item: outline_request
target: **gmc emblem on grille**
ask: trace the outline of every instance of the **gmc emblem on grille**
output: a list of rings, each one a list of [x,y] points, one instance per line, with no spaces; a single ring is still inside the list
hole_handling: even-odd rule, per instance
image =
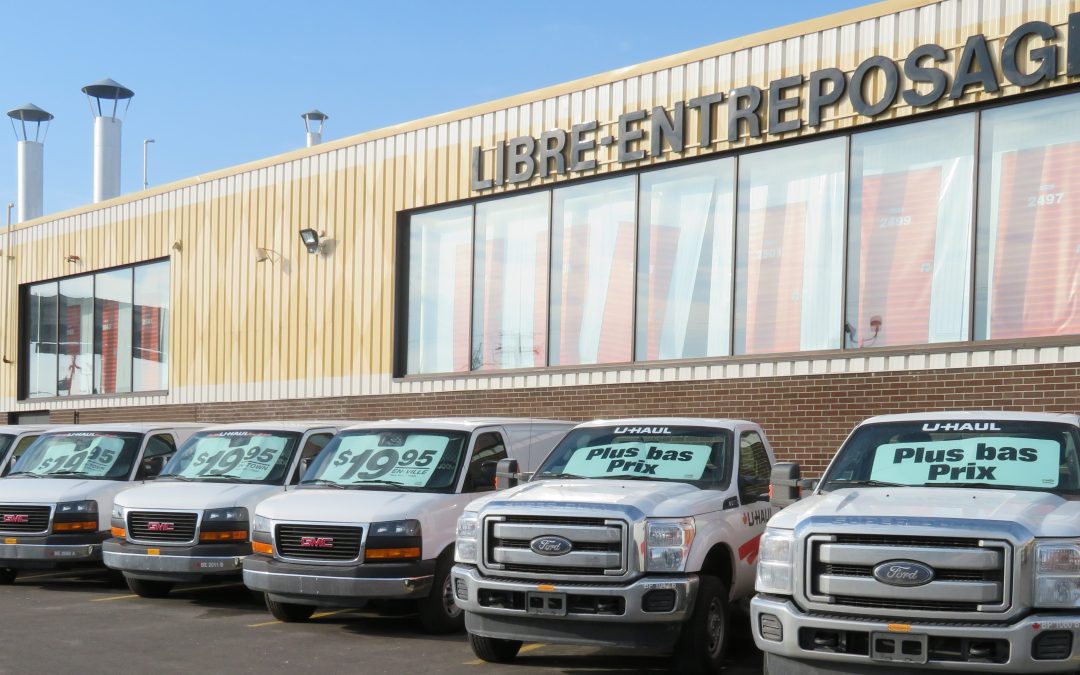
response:
[[[529,546],[534,553],[545,556],[561,556],[570,553],[573,549],[573,545],[571,541],[563,537],[551,535],[546,536],[542,536],[532,539]]]
[[[158,532],[172,532],[175,528],[174,523],[166,522],[151,521],[147,523],[147,531]]]
[[[934,570],[925,564],[913,561],[898,560],[885,562],[878,565],[873,569],[873,575],[875,579],[882,583],[894,586],[907,587],[921,586],[931,582],[935,578]]]
[[[304,536],[300,538],[300,546],[303,547],[328,548],[333,548],[333,538],[325,537],[318,537]]]
[[[29,523],[29,516],[22,514],[5,514],[3,517],[3,523]]]

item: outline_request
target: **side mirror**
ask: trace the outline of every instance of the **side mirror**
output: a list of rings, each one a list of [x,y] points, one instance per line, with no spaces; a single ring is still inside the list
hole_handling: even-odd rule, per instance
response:
[[[474,488],[486,488],[495,487],[498,468],[498,462],[489,460],[481,463],[479,470],[479,475],[475,482]]]
[[[0,471],[0,476],[5,476],[9,474],[13,469],[19,458],[12,456],[5,464]]]
[[[136,480],[147,480],[155,477],[161,472],[165,465],[168,458],[164,456],[154,456],[156,457],[147,458],[142,461],[136,476]]]
[[[495,487],[499,490],[515,487],[519,482],[519,464],[516,459],[507,458],[498,461],[495,474]]]
[[[308,470],[312,462],[313,457],[305,457],[300,460],[298,467],[297,478],[301,479]]]
[[[768,493],[759,493],[748,492],[752,488],[761,488],[761,480],[757,477],[740,475],[738,479],[738,485],[741,503],[746,504],[770,500]]]
[[[788,506],[798,501],[801,497],[801,469],[799,463],[779,463],[773,466],[771,473],[771,481],[769,491],[769,497],[772,505],[781,508]]]

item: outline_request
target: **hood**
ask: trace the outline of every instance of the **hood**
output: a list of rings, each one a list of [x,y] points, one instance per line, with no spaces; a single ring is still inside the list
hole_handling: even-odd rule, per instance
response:
[[[413,518],[423,520],[427,512],[444,505],[442,502],[467,501],[468,496],[437,493],[411,493],[376,490],[345,490],[325,488],[291,490],[262,501],[256,508],[257,515],[275,520],[331,523],[344,522],[375,522]]]
[[[198,510],[239,506],[252,508],[262,499],[283,492],[283,487],[274,485],[208,482],[160,481],[142,485],[126,491],[117,497],[116,503],[128,508],[139,509],[163,509]]]
[[[611,479],[560,480],[551,479],[529,482],[511,489],[494,493],[473,502],[467,507],[471,511],[493,506],[536,507],[547,508],[562,506],[599,506],[610,505],[639,511],[638,517],[683,517],[721,509],[724,493],[717,490],[703,490],[689,484],[665,481],[622,481]]]
[[[1080,537],[1080,501],[1071,501],[1050,493],[1020,490],[997,490],[954,488],[849,488],[809,497],[778,512],[769,522],[770,527],[792,529],[810,519],[823,523],[851,522],[853,518],[925,519],[929,521],[941,521],[945,519],[959,519],[985,522],[1007,522],[1021,525],[1036,537]]]
[[[9,478],[0,479],[0,501],[14,503],[51,504],[63,502],[110,498],[118,492],[139,484],[122,481],[46,478]],[[99,510],[111,509],[111,500],[106,504],[99,504]]]

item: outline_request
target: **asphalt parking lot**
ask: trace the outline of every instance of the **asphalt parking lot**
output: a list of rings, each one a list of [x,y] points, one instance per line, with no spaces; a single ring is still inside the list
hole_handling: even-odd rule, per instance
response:
[[[434,636],[417,631],[408,617],[391,618],[350,610],[321,610],[309,624],[281,624],[240,584],[212,586],[194,584],[178,586],[168,599],[141,599],[104,572],[70,573],[26,571],[12,586],[0,586],[3,646],[0,673],[71,673],[75,672],[180,673],[202,672],[263,673],[282,668],[297,672],[430,673],[533,675],[537,673],[596,674],[666,672],[669,659],[627,652],[527,643],[514,665],[489,665],[474,658],[464,635]],[[760,674],[761,655],[755,650],[744,618],[739,619],[726,672],[736,675]]]

